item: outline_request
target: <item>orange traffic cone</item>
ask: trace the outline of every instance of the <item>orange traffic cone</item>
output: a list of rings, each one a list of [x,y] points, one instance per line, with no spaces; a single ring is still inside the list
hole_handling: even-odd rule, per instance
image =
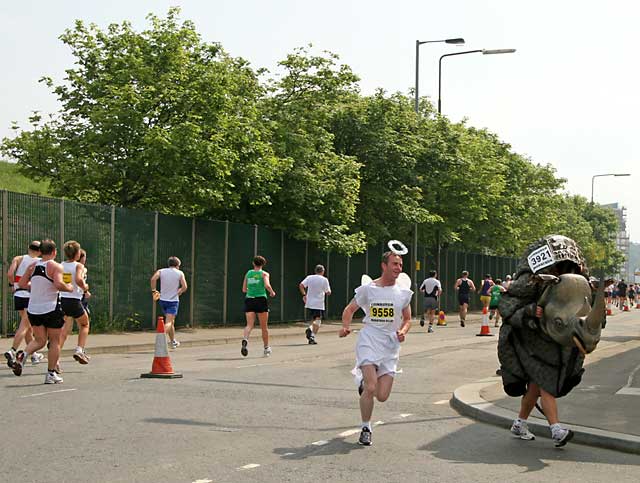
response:
[[[158,317],[155,351],[151,372],[141,374],[140,378],[182,378],[183,374],[175,373],[173,370],[167,347],[167,343],[164,326],[164,317]]]
[[[636,309],[640,309],[640,301],[638,301],[636,307]]]
[[[488,311],[487,307],[483,307],[482,315],[482,319],[481,330],[479,334],[476,335],[479,336],[491,336],[494,334],[491,334],[489,324],[489,318]]]
[[[437,325],[440,326],[445,326],[447,325],[446,321],[445,312],[441,310],[438,315],[438,320]]]
[[[611,303],[607,303],[606,310],[606,315],[612,315],[612,308]]]
[[[630,309],[628,302],[625,300],[623,304],[623,311],[629,311]]]

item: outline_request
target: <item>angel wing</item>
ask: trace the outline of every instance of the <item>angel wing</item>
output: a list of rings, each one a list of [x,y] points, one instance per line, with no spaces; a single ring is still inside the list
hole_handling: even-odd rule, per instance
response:
[[[412,283],[410,277],[404,272],[402,272],[398,277],[397,281],[396,282],[399,286],[406,289],[410,289]]]
[[[361,286],[367,285],[371,283],[373,279],[366,274],[363,274],[361,277]]]

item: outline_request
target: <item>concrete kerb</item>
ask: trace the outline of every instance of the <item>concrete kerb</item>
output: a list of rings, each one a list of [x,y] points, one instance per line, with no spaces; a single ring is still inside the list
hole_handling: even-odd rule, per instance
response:
[[[499,384],[499,378],[492,377],[459,387],[454,392],[450,404],[459,413],[476,420],[499,426],[508,431],[517,414],[487,401],[481,396],[481,391],[490,386]],[[565,425],[574,431],[573,443],[605,448],[633,454],[640,454],[640,437],[632,435],[577,425]],[[529,417],[528,422],[529,427],[538,436],[550,438],[548,423],[543,418]]]

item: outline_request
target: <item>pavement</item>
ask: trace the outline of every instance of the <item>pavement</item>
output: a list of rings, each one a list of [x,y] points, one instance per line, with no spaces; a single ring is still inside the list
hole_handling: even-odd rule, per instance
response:
[[[640,413],[637,409],[640,395],[640,309],[626,313],[618,312],[608,318],[608,323],[597,350],[586,358],[586,371],[582,383],[567,396],[559,400],[560,421],[575,432],[573,442],[640,455]],[[499,377],[493,376],[456,388],[450,401],[452,407],[467,417],[503,427],[509,428],[519,409],[519,398],[505,397]],[[87,351],[90,355],[130,353],[155,350],[155,331],[109,334],[90,334]],[[239,351],[243,328],[239,326],[209,328],[179,329],[176,336],[183,348],[237,343]],[[291,338],[304,338],[305,323],[275,324],[269,327],[271,345],[278,345],[279,340]],[[543,416],[535,411],[529,419],[529,427],[537,437],[550,437],[548,425]],[[325,321],[320,328],[323,336],[339,332],[341,321]],[[482,314],[469,312],[467,323],[468,327],[480,326]],[[71,355],[75,346],[75,335],[71,335],[61,355]],[[262,343],[260,329],[255,327],[250,338],[250,345]],[[0,350],[3,354],[10,347],[11,339],[0,339]],[[351,327],[356,332],[362,325],[355,320]],[[448,324],[457,324],[457,317],[449,317]],[[490,323],[493,334],[497,335],[496,329]]]
[[[640,310],[635,309],[630,312],[617,312],[608,317],[608,322],[596,351],[587,356],[585,363],[586,370],[581,383],[568,395],[558,400],[559,415],[561,422],[576,433],[572,442],[640,455],[640,412],[637,407],[640,402]],[[507,397],[503,391],[500,377],[488,377],[458,388],[454,392],[451,402],[452,407],[465,416],[487,423],[509,428],[516,416],[520,405],[520,398]],[[543,415],[535,408],[528,421],[530,430],[538,437],[550,437],[549,425]]]

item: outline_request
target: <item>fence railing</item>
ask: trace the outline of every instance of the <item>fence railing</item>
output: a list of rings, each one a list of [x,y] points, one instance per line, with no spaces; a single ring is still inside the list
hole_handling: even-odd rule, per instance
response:
[[[157,308],[150,295],[149,279],[155,270],[166,266],[167,257],[174,255],[180,257],[189,289],[181,299],[176,326],[208,326],[244,323],[242,280],[255,254],[262,254],[268,261],[266,268],[277,295],[270,303],[270,322],[303,321],[305,313],[297,285],[319,263],[325,265],[333,294],[327,298],[327,317],[339,317],[365,272],[376,277],[380,271],[380,258],[385,249],[383,245],[369,247],[365,253],[350,257],[321,250],[312,243],[292,239],[285,232],[261,226],[175,216],[108,206],[82,203],[39,196],[2,191],[0,198],[2,245],[2,296],[0,300],[2,319],[1,332],[4,337],[15,330],[18,322],[6,273],[13,257],[25,253],[30,240],[52,238],[60,248],[65,240],[76,239],[87,252],[88,281],[93,296],[90,300],[92,323],[115,329],[127,330],[153,328]],[[461,271],[466,269],[477,283],[485,272],[501,277],[515,270],[516,259],[441,250],[440,279],[444,288],[442,307],[446,311],[458,310],[453,286]],[[437,263],[426,248],[418,246],[417,252],[408,244],[410,251],[405,258],[405,271],[412,273],[409,264],[416,262],[418,285]],[[471,309],[480,307],[476,296],[471,303]],[[417,298],[418,311],[422,311],[422,297]]]

